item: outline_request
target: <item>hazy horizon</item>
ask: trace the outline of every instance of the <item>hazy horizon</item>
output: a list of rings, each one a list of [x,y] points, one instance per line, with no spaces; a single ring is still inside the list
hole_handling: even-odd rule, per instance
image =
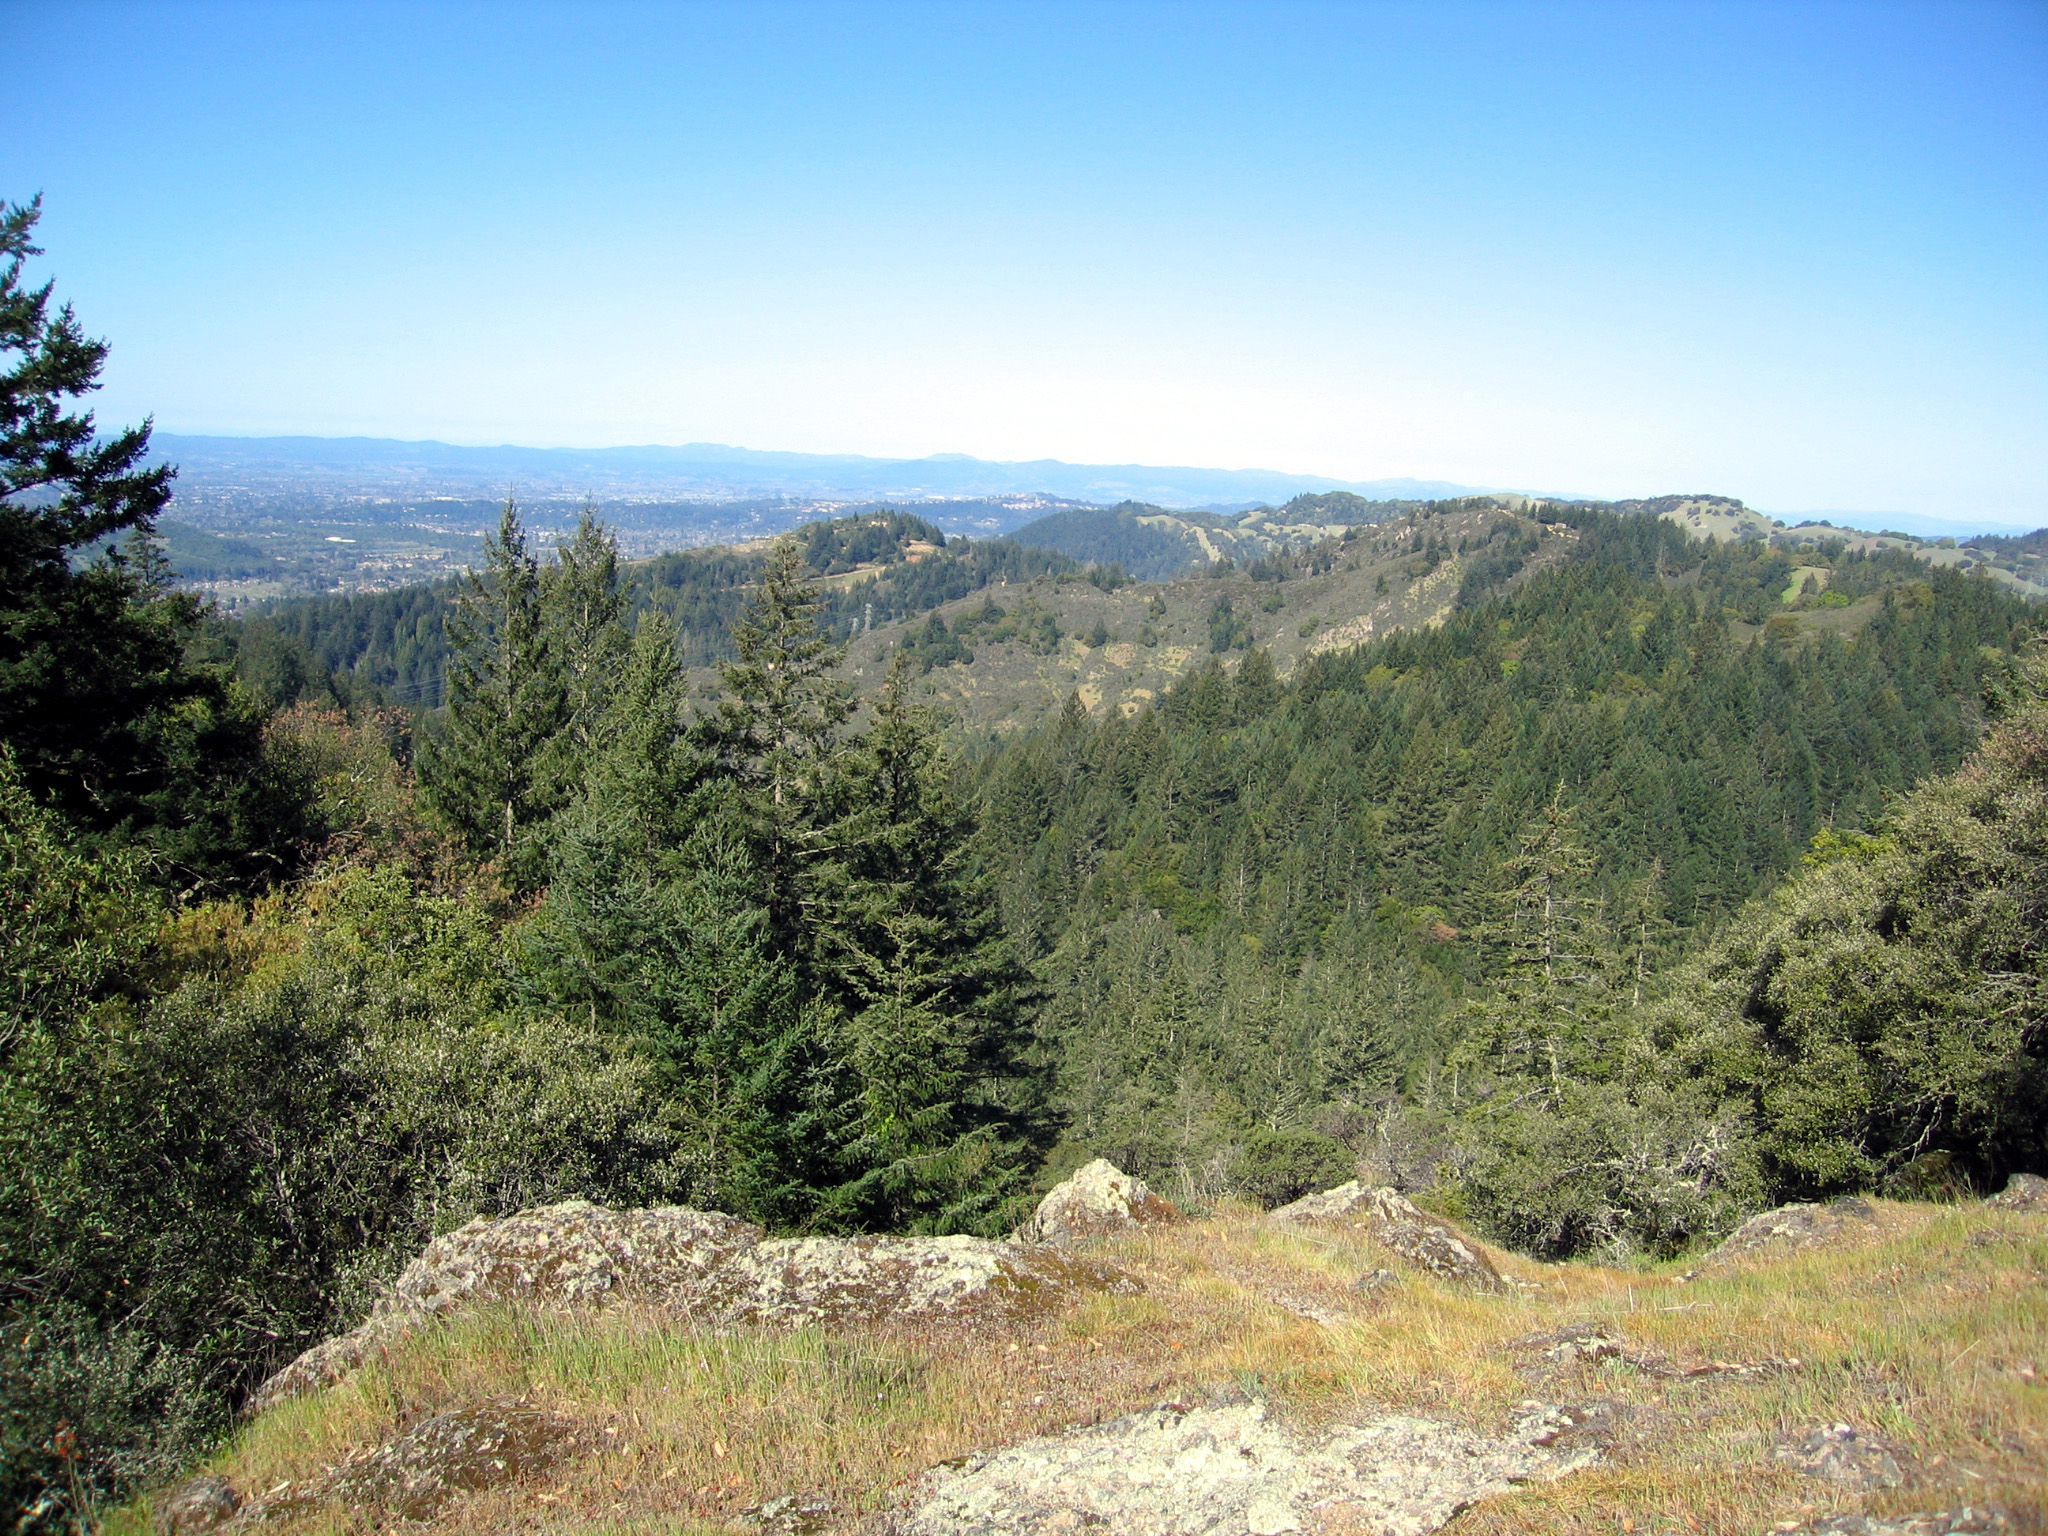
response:
[[[1261,465],[1359,483],[1398,478],[1615,496],[1713,488],[1767,508],[1861,507],[2011,526],[2048,521],[2048,10],[2030,3],[1472,4],[678,6],[85,4],[0,10],[17,69],[0,197],[45,196],[43,276],[113,348],[99,419],[205,435],[361,435],[474,443],[763,443],[780,450],[912,460],[952,451],[995,462]]]

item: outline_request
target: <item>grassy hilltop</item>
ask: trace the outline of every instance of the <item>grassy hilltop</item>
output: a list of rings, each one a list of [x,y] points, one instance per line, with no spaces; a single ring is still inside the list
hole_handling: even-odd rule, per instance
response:
[[[1511,1292],[1478,1296],[1413,1273],[1367,1294],[1353,1283],[1388,1260],[1367,1238],[1341,1228],[1277,1228],[1238,1203],[1190,1225],[1153,1228],[1097,1251],[1142,1281],[1142,1295],[1090,1297],[998,1329],[705,1330],[674,1314],[624,1308],[589,1315],[487,1309],[417,1337],[340,1387],[266,1411],[208,1463],[242,1489],[276,1492],[364,1458],[407,1426],[466,1405],[512,1400],[551,1412],[582,1449],[553,1466],[446,1504],[415,1529],[444,1533],[728,1532],[768,1528],[874,1531],[911,1496],[923,1471],[972,1452],[1171,1401],[1196,1404],[1235,1392],[1267,1399],[1284,1422],[1311,1427],[1395,1410],[1498,1432],[1534,1399],[1577,1406],[1575,1447],[1602,1450],[1598,1465],[1481,1504],[1452,1523],[1457,1533],[1762,1532],[1839,1512],[2003,1505],[2029,1530],[2044,1513],[2040,1468],[2048,1458],[2047,1215],[1879,1202],[1873,1224],[1848,1241],[1744,1261],[1692,1279],[1683,1263],[1636,1269],[1539,1264],[1495,1251]],[[1905,1487],[1845,1489],[1775,1460],[1774,1446],[1838,1422],[1878,1437],[1906,1467]],[[338,1534],[376,1524],[376,1512],[310,1498],[265,1522],[264,1529]],[[108,1523],[109,1533],[147,1530],[140,1505]],[[810,1513],[775,1522],[776,1500]]]

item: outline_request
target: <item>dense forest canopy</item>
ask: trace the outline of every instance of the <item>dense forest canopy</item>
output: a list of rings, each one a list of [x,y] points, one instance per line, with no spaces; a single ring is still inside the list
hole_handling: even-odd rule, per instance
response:
[[[433,588],[303,603],[237,622],[168,587],[156,534],[170,472],[144,468],[148,427],[106,435],[80,410],[106,352],[20,275],[37,207],[0,211],[0,978],[0,1494],[19,1532],[57,1531],[194,1457],[270,1367],[353,1321],[423,1241],[468,1219],[560,1199],[696,1203],[792,1232],[1007,1232],[1052,1178],[1100,1153],[1196,1207],[1232,1196],[1271,1204],[1362,1173],[1534,1253],[1625,1261],[1686,1250],[1772,1202],[1864,1190],[1951,1194],[2048,1167],[2048,675],[2036,609],[1989,578],[1824,542],[1793,556],[1761,540],[1706,543],[1644,509],[1389,508],[1322,498],[1281,512],[1345,525],[1180,584],[1206,633],[1176,685],[1128,710],[1069,704],[1030,728],[970,742],[930,707],[929,680],[995,646],[1035,656],[1080,643],[1018,587],[1035,579],[1151,613],[1117,561],[946,536],[903,511],[827,521],[772,544],[625,564],[592,516],[544,558],[508,503],[475,574]],[[1264,644],[1286,584],[1380,569],[1442,590],[1410,629],[1310,651],[1284,677]],[[845,654],[889,652],[856,694]]]
[[[445,627],[462,583],[456,580],[383,592],[292,600],[233,627],[223,643],[255,651],[248,669],[258,678],[287,665],[320,682],[339,703],[358,698],[412,708],[442,705],[450,651]],[[887,511],[808,525],[797,537],[808,569],[815,576],[840,578],[821,590],[820,623],[840,640],[993,586],[1076,569],[1071,558],[1009,540],[950,539],[926,521],[906,513]],[[633,566],[629,578],[632,614],[658,609],[670,620],[682,665],[701,668],[731,658],[730,631],[768,559],[764,546],[671,553]],[[272,658],[283,652],[293,653],[289,663]],[[273,695],[289,701],[296,691]]]

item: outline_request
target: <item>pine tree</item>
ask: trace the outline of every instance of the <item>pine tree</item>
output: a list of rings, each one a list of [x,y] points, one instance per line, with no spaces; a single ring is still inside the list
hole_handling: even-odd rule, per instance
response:
[[[91,413],[65,407],[96,388],[109,348],[85,336],[68,304],[51,314],[52,284],[25,288],[21,275],[41,208],[40,199],[0,208],[0,515],[0,736],[30,792],[92,838],[151,846],[159,873],[186,887],[259,884],[288,869],[302,825],[303,796],[261,756],[261,710],[233,688],[224,669],[195,665],[186,654],[203,616],[193,595],[175,591],[153,525],[171,496],[172,467],[148,465],[149,423],[102,437]]]
[[[573,538],[558,549],[556,561],[542,572],[542,611],[559,655],[566,714],[560,739],[565,750],[577,758],[596,748],[599,724],[606,711],[609,696],[624,668],[632,645],[624,623],[631,593],[620,578],[617,545],[609,530],[586,507]]]
[[[514,500],[508,499],[497,532],[486,541],[484,572],[471,576],[447,624],[451,649],[447,707],[440,731],[426,741],[421,773],[424,794],[476,856],[497,861],[516,888],[532,890],[545,882],[545,833],[551,819],[566,805],[574,786],[552,748],[570,717],[560,640],[548,623],[540,564],[530,551]]]
[[[756,592],[732,632],[736,659],[719,667],[726,694],[708,731],[721,771],[738,789],[750,820],[766,901],[778,943],[803,949],[812,867],[828,846],[833,797],[843,788],[838,777],[839,729],[854,710],[850,689],[834,673],[844,654],[816,622],[822,605],[796,544],[785,539],[771,553]]]
[[[823,966],[843,1003],[839,1054],[859,1100],[844,1153],[849,1177],[826,1197],[828,1220],[886,1231],[912,1224],[959,1228],[986,1217],[1019,1175],[1023,1140],[1032,1136],[1037,1094],[1020,1059],[1030,1031],[1024,1010],[1028,979],[1002,940],[990,894],[969,869],[974,824],[952,797],[936,719],[908,698],[910,659],[897,657],[868,729],[851,744],[845,762],[851,809],[835,828],[828,919],[820,924]]]

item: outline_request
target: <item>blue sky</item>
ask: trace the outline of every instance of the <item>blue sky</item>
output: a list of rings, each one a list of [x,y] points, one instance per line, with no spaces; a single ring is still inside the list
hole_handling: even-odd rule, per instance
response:
[[[554,445],[716,441],[783,449],[1268,467],[1360,479],[1399,475],[1599,495],[1718,490],[1774,511],[1887,510],[2033,526],[2048,508],[2048,4],[1661,4],[813,5],[124,5],[0,0],[0,39],[13,66],[0,118],[0,197],[46,194],[43,271],[115,347],[100,415],[187,432],[357,434]]]

